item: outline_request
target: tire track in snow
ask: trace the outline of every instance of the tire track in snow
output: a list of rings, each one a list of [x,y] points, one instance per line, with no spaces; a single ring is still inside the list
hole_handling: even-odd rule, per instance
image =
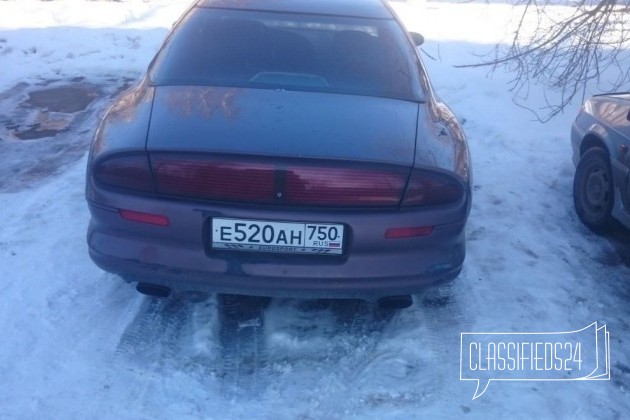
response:
[[[264,298],[228,295],[217,295],[218,324],[219,332],[218,336],[220,353],[220,376],[223,396],[229,399],[245,395],[257,395],[265,388],[264,373],[267,357],[266,340],[264,326],[264,310],[269,300]]]
[[[453,387],[447,385],[457,380],[459,357],[459,341],[460,333],[467,330],[470,322],[465,316],[461,306],[457,288],[449,285],[427,290],[424,294],[415,297],[416,303],[411,307],[401,312],[387,327],[374,350],[371,358],[366,358],[364,365],[353,382],[359,391],[353,403],[349,404],[349,411],[383,409],[383,416],[391,412],[391,408],[404,406],[423,407],[456,397],[446,392]]]
[[[301,415],[306,418],[339,418],[375,409],[385,409],[402,405],[424,405],[439,401],[443,392],[444,372],[434,367],[435,361],[446,355],[456,375],[458,371],[460,331],[465,328],[464,316],[454,291],[449,288],[416,297],[416,303],[410,308],[384,316],[377,314],[372,305],[357,301],[305,302],[281,301],[271,307],[267,314],[270,361],[270,375],[276,375],[270,384],[270,394],[288,394],[292,400],[300,401],[317,400],[316,406],[305,410]],[[290,383],[301,377],[301,382],[312,383],[307,389],[292,389]],[[452,370],[445,362],[445,369]]]
[[[185,302],[172,299],[163,299],[147,297],[134,318],[124,331],[117,348],[117,354],[126,358],[135,360],[139,363],[148,365],[159,370],[169,363],[180,351],[184,337],[187,332],[185,327],[189,320],[191,312],[190,306]]]
[[[277,300],[262,314],[261,324],[241,326],[241,330],[256,327],[242,337],[245,341],[240,349],[224,348],[229,341],[221,341],[216,301],[213,297],[202,303],[145,298],[121,335],[116,351],[114,364],[119,369],[132,371],[142,386],[137,391],[140,401],[150,401],[157,394],[166,394],[177,382],[169,383],[171,376],[185,377],[208,390],[215,389],[224,401],[248,401],[254,398],[264,399],[292,386],[295,380],[304,381],[303,375],[314,376],[314,387],[290,391],[304,394],[310,399],[315,391],[322,405],[306,415],[336,419],[339,414],[404,405],[416,406],[430,404],[442,397],[444,376],[439,370],[427,368],[441,355],[457,361],[451,354],[458,351],[458,340],[462,327],[463,314],[454,291],[448,289],[416,297],[416,304],[408,309],[383,315],[374,310],[373,305],[360,301],[311,301]],[[251,341],[261,340],[266,354],[253,364],[242,351]]]

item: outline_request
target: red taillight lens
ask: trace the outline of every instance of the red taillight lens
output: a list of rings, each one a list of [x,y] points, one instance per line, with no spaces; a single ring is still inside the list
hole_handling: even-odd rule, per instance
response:
[[[99,183],[108,186],[138,191],[148,192],[152,192],[153,188],[147,155],[127,155],[110,158],[96,163],[92,171],[94,179]]]
[[[274,198],[274,185],[275,175],[273,166],[267,164],[208,160],[170,160],[155,158],[153,164],[158,193],[204,199],[261,202],[268,202]]]
[[[413,170],[403,201],[402,206],[421,206],[442,205],[454,203],[458,201],[463,197],[465,190],[462,182],[450,175],[424,170]]]
[[[432,226],[420,226],[418,227],[390,228],[386,230],[385,234],[385,238],[390,239],[408,238],[412,237],[425,236],[431,235],[433,231],[434,227]]]
[[[291,167],[287,169],[286,182],[286,202],[291,204],[347,206],[365,206],[369,207],[382,206],[397,206],[401,199],[407,174],[403,171],[396,172],[392,171],[353,169],[328,167]]]
[[[154,214],[139,212],[128,210],[119,210],[119,214],[123,219],[135,222],[149,224],[159,226],[168,226],[170,222],[168,217],[162,215]]]
[[[244,202],[301,206],[380,207],[399,205],[408,175],[408,169],[394,167],[385,169],[379,166],[368,168],[336,163],[326,162],[316,165],[299,165],[289,161],[278,161],[266,162],[254,160],[212,157],[172,156],[161,156],[157,154],[150,158],[158,194],[222,201]]]

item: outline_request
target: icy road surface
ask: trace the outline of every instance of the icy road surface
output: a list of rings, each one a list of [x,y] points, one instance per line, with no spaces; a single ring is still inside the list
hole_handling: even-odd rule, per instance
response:
[[[428,40],[423,49],[437,60],[426,59],[436,90],[464,121],[474,163],[474,203],[468,227],[468,253],[464,270],[451,289],[416,297],[414,306],[391,317],[376,318],[362,302],[274,300],[261,317],[233,327],[242,347],[223,342],[215,297],[201,302],[150,299],[92,264],[87,254],[85,233],[89,215],[83,198],[85,154],[97,120],[119,89],[139,78],[170,26],[189,2],[171,0],[111,2],[64,0],[49,2],[11,0],[0,2],[0,283],[0,419],[175,419],[222,418],[298,419],[385,418],[625,418],[630,410],[630,336],[629,235],[623,231],[606,238],[595,236],[580,224],[573,212],[569,128],[579,104],[546,125],[533,121],[530,112],[514,105],[507,87],[509,76],[500,72],[488,79],[484,70],[456,69],[451,65],[470,62],[504,37],[510,9],[503,4],[456,4],[428,2],[424,11],[395,3],[410,26],[419,26]],[[576,330],[597,321],[610,331],[611,380],[563,382],[492,382],[484,395],[473,401],[475,383],[459,381],[459,341],[461,332],[543,332]],[[96,93],[83,109],[52,112],[29,104],[29,91],[80,83],[91,85]],[[56,136],[21,140],[16,133],[40,130],[42,121],[59,131]],[[533,107],[543,105],[541,94],[534,91],[527,104]]]

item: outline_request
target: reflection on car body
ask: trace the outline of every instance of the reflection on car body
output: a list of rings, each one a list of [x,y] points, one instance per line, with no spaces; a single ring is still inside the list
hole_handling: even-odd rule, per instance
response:
[[[471,205],[469,156],[465,136],[453,113],[435,97],[413,41],[387,4],[379,0],[319,1],[288,2],[277,0],[234,2],[202,0],[195,2],[173,28],[140,84],[119,98],[102,120],[94,140],[87,171],[87,198],[92,216],[87,234],[91,258],[101,267],[139,285],[138,290],[159,295],[188,291],[196,291],[268,296],[378,298],[416,293],[429,286],[454,279],[461,270],[465,255],[464,229]]]

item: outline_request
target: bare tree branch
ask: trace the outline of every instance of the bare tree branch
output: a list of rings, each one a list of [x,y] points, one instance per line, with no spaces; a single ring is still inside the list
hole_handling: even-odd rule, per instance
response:
[[[560,93],[546,98],[543,116],[534,111],[540,121],[547,121],[563,111],[576,97],[584,100],[589,87],[602,86],[607,90],[630,89],[630,0],[577,0],[570,4],[570,9],[563,8],[563,14],[548,0],[515,0],[523,9],[515,28],[511,43],[506,46],[498,45],[493,51],[493,58],[482,62],[458,67],[490,67],[493,71],[503,66],[512,72],[511,88],[516,98],[527,98],[532,83],[540,84]]]

